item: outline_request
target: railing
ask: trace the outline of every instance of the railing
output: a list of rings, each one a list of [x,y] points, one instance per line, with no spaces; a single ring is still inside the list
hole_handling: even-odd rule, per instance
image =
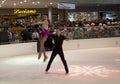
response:
[[[63,34],[69,38],[70,39],[86,39],[99,38],[103,38],[116,37],[120,37],[120,25],[113,25],[109,26],[94,26],[80,27],[64,27],[62,33]],[[21,42],[19,43],[26,42],[32,42],[35,40],[31,40],[29,39],[25,41],[22,41],[22,38],[20,34],[21,31],[17,31],[19,30],[13,32],[15,33],[12,35],[14,35],[11,41],[5,42],[0,41],[0,44],[16,43],[18,43]],[[0,38],[2,37],[1,35]],[[54,29],[53,27],[52,29]]]
[[[120,37],[120,25],[116,25],[112,26],[96,26],[82,27],[68,27],[64,28],[63,33],[64,35],[71,39],[82,39],[97,38],[101,38],[116,37]]]

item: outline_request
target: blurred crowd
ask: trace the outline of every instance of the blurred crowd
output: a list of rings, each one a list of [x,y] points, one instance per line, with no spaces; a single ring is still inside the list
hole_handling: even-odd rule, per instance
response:
[[[104,20],[100,19],[102,20],[98,19],[100,20],[89,21],[83,20],[85,21],[71,21],[73,22],[64,20],[62,21],[54,21],[53,24],[50,25],[50,30],[51,28],[50,32],[54,32],[55,31],[55,27],[59,26],[58,25],[62,27],[63,29],[62,33],[70,39],[81,39],[92,38],[96,38],[113,37],[119,37],[120,35],[120,21],[116,20],[112,20],[106,19]],[[6,20],[0,23],[0,28],[4,28],[8,33],[8,41],[12,42],[17,41],[27,42],[28,41],[38,41],[40,37],[40,32],[41,28],[42,30],[41,25],[34,25],[34,26],[30,24],[27,24],[19,22],[12,23],[8,20]],[[12,31],[8,29],[14,27],[19,27],[17,26],[25,28],[23,29],[25,30],[19,31]]]

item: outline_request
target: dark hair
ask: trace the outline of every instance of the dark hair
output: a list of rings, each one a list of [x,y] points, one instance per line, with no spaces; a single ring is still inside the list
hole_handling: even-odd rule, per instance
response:
[[[54,28],[56,29],[63,30],[63,27],[60,25],[58,25]]]
[[[56,27],[55,29],[57,29],[61,31],[64,29],[60,27]]]

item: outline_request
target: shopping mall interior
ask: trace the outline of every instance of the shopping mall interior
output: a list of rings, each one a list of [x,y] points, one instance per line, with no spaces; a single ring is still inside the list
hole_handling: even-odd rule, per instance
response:
[[[0,84],[41,84],[39,83],[46,84],[87,84],[120,84],[120,0],[0,0]],[[66,73],[63,66],[64,62],[60,54],[57,55],[52,64],[49,71],[47,73],[45,70],[52,56],[51,55],[56,45],[56,42],[53,36],[57,34],[57,30],[58,26],[61,30],[61,35],[66,39],[63,43],[62,47],[61,47],[63,51],[68,65],[69,73]],[[44,63],[44,53],[38,60],[41,49],[43,33],[42,32],[46,27],[48,33],[46,38],[45,43],[43,43],[46,54],[48,56],[46,61]],[[46,15],[47,19],[44,19]],[[58,36],[57,40],[60,37]],[[47,25],[46,23],[47,20]]]

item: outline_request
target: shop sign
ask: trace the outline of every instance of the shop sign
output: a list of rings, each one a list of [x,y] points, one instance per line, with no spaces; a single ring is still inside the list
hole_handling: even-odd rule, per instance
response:
[[[34,9],[14,9],[14,14],[36,14],[37,11]]]
[[[58,5],[58,9],[75,9],[75,4],[69,3],[59,3]]]

